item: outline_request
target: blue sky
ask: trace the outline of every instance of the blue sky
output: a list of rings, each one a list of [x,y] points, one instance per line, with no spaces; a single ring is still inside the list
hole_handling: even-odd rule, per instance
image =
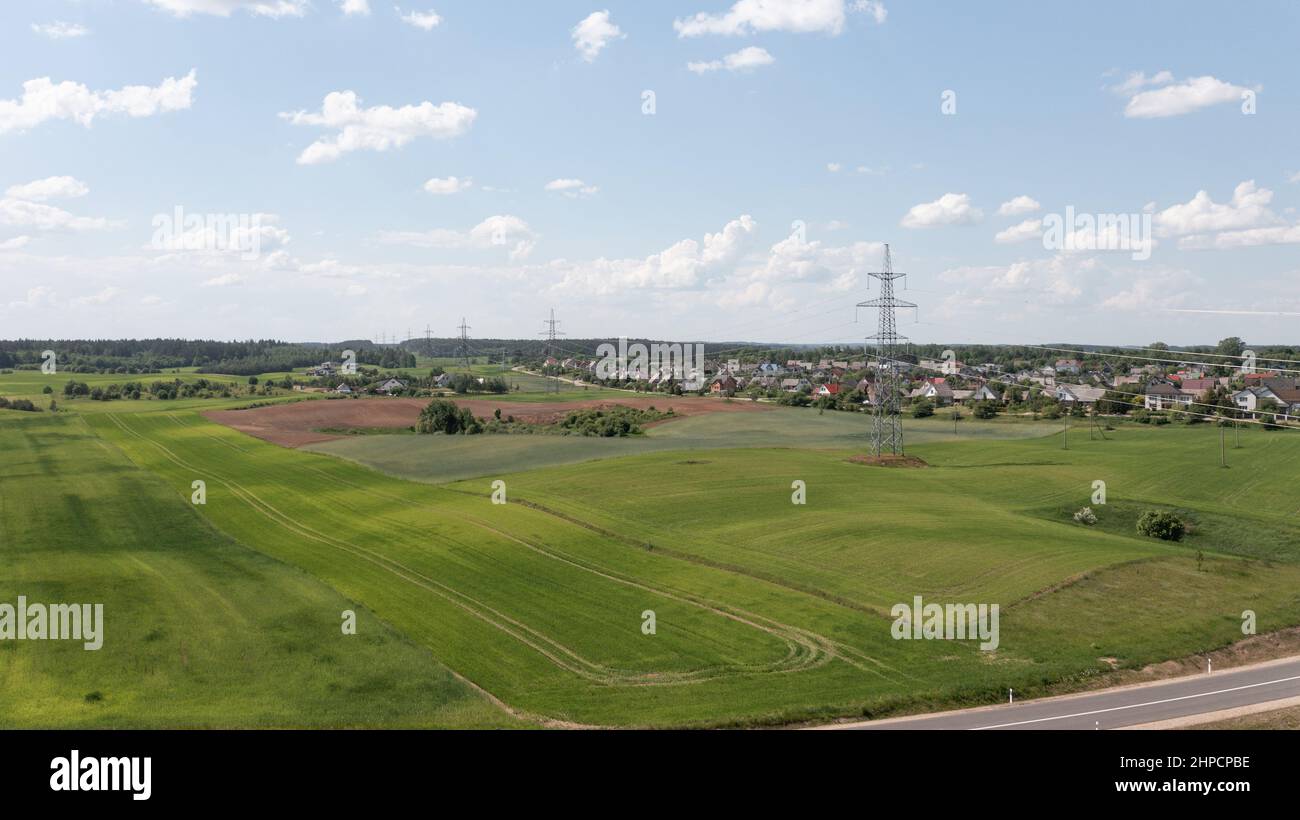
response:
[[[424,331],[450,336],[463,314],[479,336],[531,337],[553,305],[571,336],[851,343],[872,331],[853,319],[887,241],[921,311],[901,328],[915,340],[945,342],[1198,343],[1236,334],[1256,343],[1293,341],[1300,311],[1300,108],[1295,56],[1300,7],[1287,3],[966,3],[823,0],[684,0],[680,2],[401,2],[323,0],[17,0],[0,10],[0,337],[187,336],[329,340]],[[1080,214],[1149,214],[1155,237],[1147,259],[1132,251],[1045,248],[1039,221],[1069,208]],[[158,236],[156,218],[179,209],[190,216],[243,215],[249,232]]]

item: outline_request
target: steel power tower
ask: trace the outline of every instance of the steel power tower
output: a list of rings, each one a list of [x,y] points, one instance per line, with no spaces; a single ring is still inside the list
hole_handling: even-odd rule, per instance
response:
[[[470,361],[470,354],[468,332],[470,328],[466,323],[463,316],[461,325],[458,327],[460,334],[458,341],[456,354],[466,372],[470,372],[471,368]]]
[[[557,326],[561,323],[555,317],[555,312],[553,308],[550,311],[550,318],[542,321],[547,326],[547,330],[540,332],[539,335],[545,336],[547,340],[545,352],[547,357],[553,357],[556,348],[555,343],[558,337],[566,334],[557,330]],[[559,393],[560,385],[558,379],[552,380],[555,392]],[[548,393],[550,390],[551,385],[548,384]]]
[[[893,271],[890,249],[887,243],[885,247],[883,270],[867,274],[880,281],[881,297],[859,303],[857,307],[879,307],[878,333],[866,338],[876,342],[878,374],[874,407],[872,441],[875,456],[884,454],[904,455],[904,444],[900,412],[900,387],[902,380],[899,373],[897,356],[900,352],[900,342],[906,342],[908,338],[898,335],[895,308],[917,308],[914,303],[896,299],[894,295],[894,281],[907,275]]]

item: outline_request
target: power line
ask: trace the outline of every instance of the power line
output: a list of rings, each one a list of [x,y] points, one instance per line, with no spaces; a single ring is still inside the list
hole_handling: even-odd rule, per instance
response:
[[[457,358],[459,358],[464,369],[467,373],[471,371],[470,358],[470,348],[468,334],[470,328],[466,323],[464,317],[462,317],[462,322],[458,328],[460,332],[457,348]]]

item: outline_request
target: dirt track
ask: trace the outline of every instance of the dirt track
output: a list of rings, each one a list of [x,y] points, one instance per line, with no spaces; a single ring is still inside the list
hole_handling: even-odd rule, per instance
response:
[[[323,429],[412,428],[429,399],[378,398],[358,399],[315,400],[243,410],[210,411],[203,414],[206,418],[263,440],[289,447],[296,447],[346,437],[339,434],[318,432]],[[768,410],[769,406],[747,401],[726,402],[711,398],[656,395],[612,399],[534,403],[520,403],[490,399],[452,399],[458,406],[469,409],[477,417],[490,418],[496,409],[501,408],[503,417],[513,415],[516,420],[536,424],[555,423],[571,410],[618,405],[646,409],[652,406],[661,411],[672,408],[677,416],[685,417],[720,412],[760,412]]]

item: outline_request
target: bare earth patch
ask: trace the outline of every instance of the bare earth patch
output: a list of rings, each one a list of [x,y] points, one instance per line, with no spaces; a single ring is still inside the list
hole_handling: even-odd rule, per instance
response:
[[[872,466],[909,468],[924,468],[930,466],[925,461],[917,457],[902,455],[884,455],[878,456],[857,455],[849,457],[848,462]]]
[[[297,447],[346,437],[338,432],[325,433],[321,430],[342,431],[381,428],[401,429],[413,427],[430,399],[396,398],[314,400],[242,410],[205,411],[204,417],[251,436],[287,447]],[[676,417],[687,417],[720,412],[763,412],[772,409],[766,405],[750,402],[727,402],[709,398],[660,395],[614,399],[529,403],[508,402],[490,398],[450,399],[460,407],[469,409],[477,418],[490,418],[499,407],[503,417],[512,416],[518,421],[533,424],[554,424],[573,410],[622,406],[643,410],[653,407],[662,412],[672,409]]]

